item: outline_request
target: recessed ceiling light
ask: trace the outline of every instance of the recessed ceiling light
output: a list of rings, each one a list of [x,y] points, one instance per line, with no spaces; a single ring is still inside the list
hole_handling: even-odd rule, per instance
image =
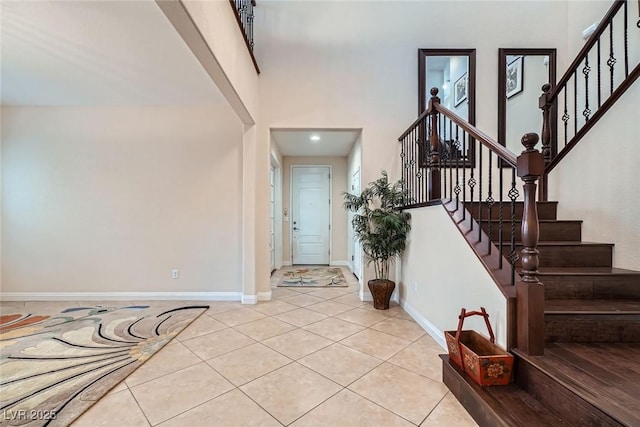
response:
[[[316,142],[320,140],[320,136],[318,135],[312,135],[310,138],[311,141],[316,141]]]

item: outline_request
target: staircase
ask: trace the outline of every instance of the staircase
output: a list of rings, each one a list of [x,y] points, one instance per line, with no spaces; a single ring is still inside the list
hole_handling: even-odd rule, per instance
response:
[[[611,267],[613,244],[585,242],[581,239],[581,220],[557,220],[557,202],[538,202],[540,225],[540,241],[538,245],[540,264],[540,280],[545,286],[545,343],[544,356],[529,356],[515,349],[511,350],[516,357],[514,383],[506,387],[478,387],[443,355],[443,380],[481,426],[557,426],[561,425],[582,426],[640,426],[640,310],[640,272]],[[491,221],[486,220],[489,214],[485,205],[481,210],[477,202],[467,209],[476,220],[482,210],[484,218],[483,228],[489,235],[489,224],[497,219],[498,209],[493,209]],[[490,232],[493,241],[497,240],[498,231],[493,223]],[[506,247],[503,252],[506,257],[510,249]],[[515,240],[521,239],[518,229]]]

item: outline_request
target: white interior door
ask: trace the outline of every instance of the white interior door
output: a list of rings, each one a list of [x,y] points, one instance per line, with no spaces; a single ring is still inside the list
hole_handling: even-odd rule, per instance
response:
[[[292,216],[291,220],[292,252],[292,264],[321,264],[328,265],[330,258],[330,240],[329,236],[330,226],[330,168],[325,166],[293,166],[292,171]]]
[[[362,275],[361,271],[362,257],[362,253],[360,243],[355,237],[352,241],[352,253],[353,273],[360,279]],[[360,171],[359,169],[354,172],[352,179],[352,194],[359,195],[361,191],[360,178]],[[353,217],[353,213],[351,213],[350,218],[351,220]]]
[[[270,242],[271,270],[272,271],[276,269],[275,240],[275,170],[273,166],[271,166],[270,173]]]

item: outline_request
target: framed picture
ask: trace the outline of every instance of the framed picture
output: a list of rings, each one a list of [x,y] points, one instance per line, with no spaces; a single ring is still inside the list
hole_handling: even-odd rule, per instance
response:
[[[519,56],[511,62],[507,64],[506,77],[506,97],[509,98],[523,91],[523,66],[524,56]]]
[[[467,99],[468,93],[468,80],[467,73],[464,73],[460,78],[455,81],[454,86],[454,106],[458,107],[457,106]]]

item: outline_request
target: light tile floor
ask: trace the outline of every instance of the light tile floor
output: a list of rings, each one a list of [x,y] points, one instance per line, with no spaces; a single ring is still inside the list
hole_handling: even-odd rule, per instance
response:
[[[474,422],[441,381],[441,362],[437,355],[445,351],[396,304],[387,311],[376,311],[371,304],[359,301],[357,280],[345,269],[344,274],[350,287],[326,289],[276,288],[282,273],[278,270],[272,278],[272,301],[250,306],[234,302],[206,302],[211,308],[175,339],[92,407],[74,423],[74,427],[120,426],[203,426],[331,426],[476,426]],[[56,303],[9,303],[33,307]],[[70,304],[66,302],[59,305],[65,308]]]

